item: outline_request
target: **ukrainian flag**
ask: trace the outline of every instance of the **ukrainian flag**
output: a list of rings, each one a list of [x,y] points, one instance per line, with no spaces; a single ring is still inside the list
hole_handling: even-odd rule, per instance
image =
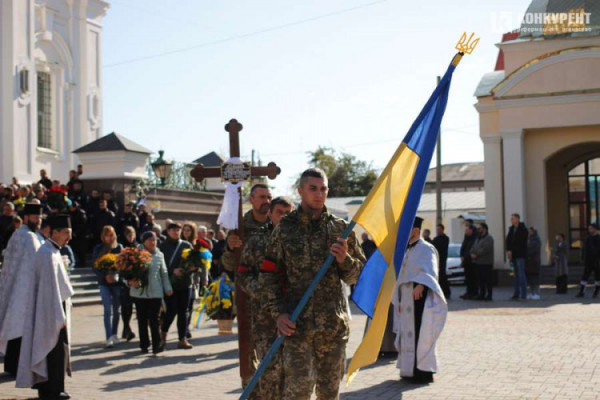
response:
[[[455,57],[396,152],[375,184],[369,195],[353,219],[368,232],[378,247],[365,266],[356,285],[352,298],[358,307],[374,320],[350,363],[347,375],[349,383],[359,369],[376,362],[386,326],[389,306],[423,190],[447,101],[452,75],[463,54],[458,53]]]

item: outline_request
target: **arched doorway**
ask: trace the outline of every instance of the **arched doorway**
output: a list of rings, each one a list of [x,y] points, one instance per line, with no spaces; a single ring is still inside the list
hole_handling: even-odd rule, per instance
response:
[[[568,180],[569,226],[569,239],[571,248],[578,249],[582,247],[583,240],[587,234],[587,226],[592,223],[600,224],[600,157],[583,162],[572,168],[568,174]]]
[[[584,142],[579,144],[566,147],[556,152],[545,160],[545,166],[546,171],[547,231],[548,244],[552,248],[555,235],[560,233],[564,234],[571,249],[569,257],[571,263],[576,264],[580,263],[582,241],[585,237],[587,225],[592,222],[599,222],[600,212],[600,142]]]

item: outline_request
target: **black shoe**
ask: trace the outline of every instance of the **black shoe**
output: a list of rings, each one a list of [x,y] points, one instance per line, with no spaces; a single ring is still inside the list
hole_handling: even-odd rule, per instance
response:
[[[515,295],[514,295],[509,299],[512,300],[519,300],[519,296]]]
[[[153,351],[152,353],[155,355],[156,355],[163,352],[164,350],[164,346],[163,348],[162,346],[154,350]]]
[[[483,300],[488,301],[492,301],[493,300],[491,296],[487,297]]]
[[[129,331],[127,335],[123,338],[128,342],[129,342],[137,336],[131,331]]]
[[[149,352],[148,348],[142,348],[141,351],[143,354],[147,354]]]
[[[462,295],[458,297],[464,300],[467,300],[468,299],[468,295],[466,294],[462,294],[464,295]]]
[[[58,399],[63,400],[67,400],[71,398],[71,396],[66,392],[61,392],[58,397]]]

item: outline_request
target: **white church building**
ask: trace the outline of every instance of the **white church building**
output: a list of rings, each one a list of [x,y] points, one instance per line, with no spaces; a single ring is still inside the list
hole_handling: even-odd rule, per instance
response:
[[[9,182],[13,176],[23,183],[39,181],[39,169],[46,169],[49,175],[63,181],[67,179],[68,171],[75,168],[79,161],[73,150],[99,138],[102,134],[102,59],[101,54],[102,22],[109,6],[107,2],[100,0],[1,0],[0,5],[0,145],[2,152],[0,163],[0,182]]]

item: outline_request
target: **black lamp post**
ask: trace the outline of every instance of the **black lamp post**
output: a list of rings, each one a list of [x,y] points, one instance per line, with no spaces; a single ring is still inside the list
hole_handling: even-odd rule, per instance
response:
[[[166,180],[170,174],[172,168],[172,164],[168,162],[163,159],[164,151],[159,149],[159,158],[153,163],[151,165],[156,175],[160,180],[163,187]]]

